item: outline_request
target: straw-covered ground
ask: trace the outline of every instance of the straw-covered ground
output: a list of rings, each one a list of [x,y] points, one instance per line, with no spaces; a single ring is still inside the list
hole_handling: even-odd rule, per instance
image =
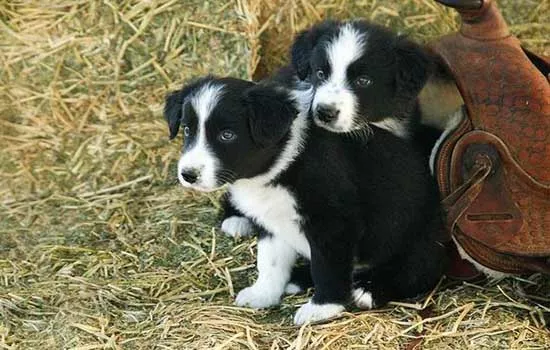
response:
[[[0,111],[1,115],[0,158],[0,349],[211,349],[347,349],[358,348],[397,349],[418,338],[425,349],[485,348],[550,349],[550,280],[541,276],[472,285],[466,283],[439,289],[419,304],[393,304],[379,311],[350,313],[332,323],[294,328],[290,317],[306,296],[286,298],[280,308],[258,312],[232,306],[235,293],[254,279],[254,239],[233,240],[219,234],[216,221],[219,193],[207,195],[183,191],[177,184],[174,170],[182,140],[170,142],[161,112],[165,93],[192,77],[210,72],[245,78],[259,78],[285,61],[287,47],[294,32],[324,17],[365,17],[408,33],[423,43],[458,28],[455,14],[430,0],[270,0],[131,0],[0,1]],[[550,0],[503,0],[499,3],[515,34],[534,50],[550,55]]]

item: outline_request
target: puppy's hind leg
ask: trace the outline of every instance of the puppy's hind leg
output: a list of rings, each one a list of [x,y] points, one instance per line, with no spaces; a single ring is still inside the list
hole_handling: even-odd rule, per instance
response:
[[[356,305],[360,308],[369,309],[384,306],[387,302],[420,297],[427,293],[436,285],[446,269],[447,264],[446,249],[444,245],[434,240],[422,240],[417,242],[401,256],[393,258],[389,263],[381,266],[375,266],[372,270],[355,272],[353,276],[353,285],[352,296]]]
[[[297,263],[292,270],[291,276],[289,281],[285,288],[285,294],[289,295],[305,293],[307,289],[313,287],[313,282],[311,274],[311,267],[309,263]]]

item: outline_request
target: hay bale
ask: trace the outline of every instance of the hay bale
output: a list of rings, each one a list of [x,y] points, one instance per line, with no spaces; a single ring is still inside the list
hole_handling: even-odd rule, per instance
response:
[[[288,63],[288,49],[296,33],[324,19],[331,18],[338,19],[361,18],[390,27],[397,31],[408,35],[420,42],[426,43],[448,33],[458,30],[460,24],[456,11],[442,6],[431,0],[382,1],[370,0],[349,1],[345,0],[275,0],[266,2],[259,17],[266,29],[261,36],[261,59],[254,77],[258,79],[268,76],[277,68]],[[511,31],[521,39],[528,48],[546,55],[550,55],[550,40],[541,33],[550,29],[545,19],[550,12],[548,2],[531,0],[519,2],[511,0],[500,0],[499,5],[511,26]]]
[[[292,314],[307,296],[285,298],[280,309],[257,311],[233,307],[234,293],[254,280],[254,240],[236,241],[220,236],[216,230],[217,194],[196,194],[177,187],[174,171],[180,145],[169,141],[161,110],[165,93],[195,76],[211,73],[247,78],[262,77],[286,61],[287,48],[295,32],[324,17],[366,17],[409,33],[422,42],[457,28],[455,15],[428,0],[381,1],[369,0],[220,0],[78,1],[57,0],[46,2],[0,1],[0,93],[0,202],[0,347],[10,349],[177,348],[181,349],[240,348],[348,349],[353,347],[395,349],[409,343],[411,339],[423,340],[423,348],[550,348],[548,320],[550,280],[541,276],[472,286],[467,284],[437,290],[422,304],[397,303],[378,311],[348,314],[331,324],[296,328],[290,325]],[[514,31],[530,48],[550,54],[547,32],[549,1],[500,1]],[[422,321],[421,309],[432,308],[433,316]]]
[[[166,139],[160,116],[164,94],[192,77],[209,73],[248,77],[250,51],[242,19],[231,1],[159,1],[106,3],[98,1],[74,3],[65,1],[6,3],[2,5],[7,16],[2,54],[3,72],[3,127],[9,139],[4,138],[2,144],[7,149],[3,161],[12,164],[14,177],[3,187],[13,190],[6,194],[14,200],[30,195],[28,189],[39,199],[57,191],[88,192],[110,185],[119,184],[149,173],[146,167],[133,173],[135,162],[148,161],[154,156],[149,151],[158,149],[158,142]]]

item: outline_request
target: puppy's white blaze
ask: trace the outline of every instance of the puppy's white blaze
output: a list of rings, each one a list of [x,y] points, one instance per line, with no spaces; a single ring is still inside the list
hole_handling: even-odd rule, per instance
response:
[[[296,259],[297,255],[295,250],[280,238],[273,236],[261,238],[258,242],[257,264],[258,274],[258,278],[255,283],[251,286],[242,290],[237,296],[235,303],[240,306],[248,306],[254,308],[264,308],[279,304],[281,298],[290,279],[291,271]]]
[[[397,136],[401,138],[409,138],[409,134],[408,125],[409,124],[408,120],[402,120],[390,117],[389,117],[377,122],[370,123],[388,131]]]
[[[207,119],[209,118],[212,111],[217,104],[223,92],[223,85],[211,83],[207,83],[189,99],[203,126]]]
[[[342,313],[345,309],[344,305],[331,303],[329,304],[316,304],[309,300],[307,304],[302,305],[296,313],[294,317],[294,323],[299,326],[308,322],[315,322],[330,319],[337,316]]]
[[[253,231],[252,225],[249,219],[241,216],[232,216],[227,218],[222,222],[221,229],[225,234],[234,237],[252,235]]]
[[[352,296],[356,306],[362,309],[372,309],[374,306],[373,298],[371,293],[366,291],[362,288],[357,288],[352,291]]]
[[[196,140],[191,149],[185,149],[178,163],[178,178],[181,184],[186,187],[190,187],[204,191],[210,191],[216,189],[217,185],[216,174],[219,162],[209,147],[206,138],[205,125],[212,111],[218,102],[223,92],[223,85],[207,83],[186,102],[191,104],[198,116],[198,124]],[[199,178],[197,182],[193,184],[186,182],[181,175],[183,169],[195,169],[199,171]]]
[[[336,122],[330,126],[330,131],[343,132],[349,131],[353,128],[358,104],[357,99],[347,82],[347,68],[360,57],[364,51],[366,43],[366,36],[355,29],[352,24],[348,23],[340,28],[338,36],[331,42],[327,45],[326,50],[328,60],[331,70],[328,80],[317,88],[314,98],[312,107],[315,109],[319,104],[330,105],[339,110],[339,116]],[[318,125],[324,126],[317,121]]]

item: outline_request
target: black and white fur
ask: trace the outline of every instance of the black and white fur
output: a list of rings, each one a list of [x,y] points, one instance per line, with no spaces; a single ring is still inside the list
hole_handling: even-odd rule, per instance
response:
[[[437,130],[421,124],[421,112],[417,98],[436,68],[436,60],[423,48],[402,36],[398,36],[386,28],[363,21],[326,21],[298,34],[291,49],[292,63],[300,79],[309,81],[315,88],[311,108],[311,113],[316,124],[332,132],[361,134],[369,131],[372,125],[385,129],[401,138],[416,139],[427,148],[424,152],[429,155],[430,149],[439,135]]]
[[[429,158],[430,169],[433,175],[439,148],[444,140],[451,134],[465,117],[463,106],[464,102],[451,75],[440,58],[419,45],[380,26],[363,21],[327,21],[298,34],[292,48],[292,62],[298,77],[311,83],[315,90],[310,111],[317,125],[334,132],[358,134],[373,125],[383,128],[402,138],[409,139]],[[473,263],[478,270],[493,278],[501,278],[506,275],[482,266],[470,257],[456,244],[461,257]]]
[[[341,313],[349,302],[366,309],[383,305],[389,300],[413,297],[433,289],[445,269],[445,249],[442,242],[438,192],[423,157],[399,137],[373,124],[370,138],[358,140],[316,127],[308,116],[310,92],[289,91],[277,85],[258,84],[230,78],[216,79],[210,77],[195,82],[168,96],[165,111],[172,139],[182,127],[185,135],[183,152],[178,165],[178,177],[184,187],[205,191],[210,191],[229,183],[230,200],[236,210],[261,228],[258,244],[257,266],[259,275],[255,283],[239,292],[236,305],[263,308],[279,304],[283,294],[297,289],[291,283],[294,265],[299,256],[310,261],[311,278],[315,289],[313,297],[295,313],[294,322],[298,324],[328,319]]]

